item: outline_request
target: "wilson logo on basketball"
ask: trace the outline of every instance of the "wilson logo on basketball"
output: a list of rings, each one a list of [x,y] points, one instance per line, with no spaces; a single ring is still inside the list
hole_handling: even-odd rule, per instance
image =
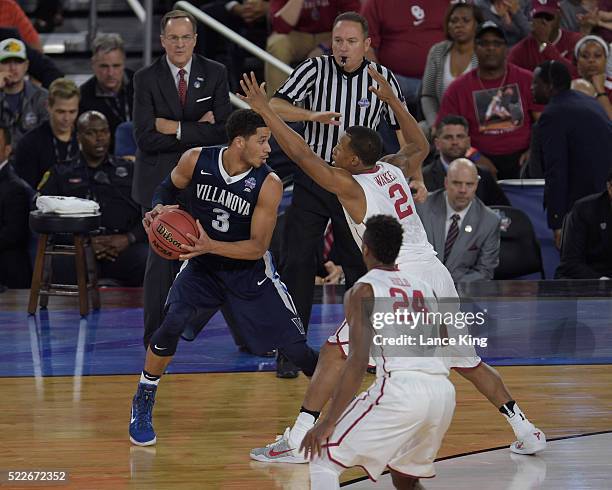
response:
[[[174,238],[173,238],[172,234],[173,233],[168,230],[161,224],[159,224],[156,230],[160,237],[167,241],[169,243],[179,248],[182,244]]]

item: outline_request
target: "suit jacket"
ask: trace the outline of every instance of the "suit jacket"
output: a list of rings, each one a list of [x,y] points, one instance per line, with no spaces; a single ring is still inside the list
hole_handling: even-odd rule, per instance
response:
[[[476,166],[480,180],[477,188],[476,195],[486,206],[501,205],[510,205],[509,201],[501,188],[488,170]],[[423,169],[424,182],[429,192],[444,188],[444,180],[446,176],[446,171],[438,155],[434,161]]]
[[[134,95],[133,94],[133,82],[134,72],[126,68],[124,72],[123,82],[121,88],[115,98],[101,92],[95,75],[91,77],[84,83],[80,87],[81,96],[79,106],[79,115],[87,111],[94,110],[98,111],[106,116],[109,126],[111,134],[111,142],[110,151],[112,154],[114,147],[114,137],[117,126],[123,122],[132,120]]]
[[[146,208],[150,208],[154,190],[176,165],[182,153],[194,147],[218,145],[227,141],[225,125],[231,111],[227,73],[223,65],[198,55],[194,54],[190,71],[185,106],[181,106],[175,81],[164,55],[149,66],[141,69],[134,75],[134,133],[138,149],[136,155],[132,193],[134,200]],[[155,121],[157,117],[181,121],[181,139],[156,132]],[[202,123],[197,121],[208,111],[213,111],[216,124]]]
[[[580,279],[598,279],[603,276],[612,277],[612,203],[607,192],[591,195],[577,201],[568,215],[563,227],[563,237],[561,253],[561,261],[556,271],[555,278]]]
[[[32,271],[28,250],[29,228],[28,221],[29,217],[31,192],[27,184],[18,177],[11,165],[7,164],[0,171],[0,238],[0,283],[12,288],[26,288],[30,286]]]
[[[538,135],[540,139],[541,160],[545,175],[545,187],[544,196],[549,228],[560,229],[564,217],[575,201],[588,195],[604,191],[606,179],[612,164],[612,122],[598,102],[593,98],[572,90],[567,90],[551,98],[538,122]]]
[[[491,279],[499,262],[500,233],[498,216],[481,202],[479,198],[475,197],[470,208],[461,223],[458,237],[453,246],[445,265],[451,274],[455,282],[464,282]],[[443,261],[446,236],[445,230],[446,212],[445,190],[441,189],[430,194],[425,203],[417,205],[417,212],[425,228],[428,239],[438,254],[439,259]],[[466,231],[470,226],[471,232]]]

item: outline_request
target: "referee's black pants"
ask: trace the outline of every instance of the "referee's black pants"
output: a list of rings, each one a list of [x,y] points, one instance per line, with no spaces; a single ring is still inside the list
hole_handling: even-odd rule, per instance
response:
[[[285,223],[281,251],[281,278],[288,288],[305,328],[308,328],[312,307],[315,275],[317,270],[317,249],[321,243],[328,220],[331,219],[334,237],[334,247],[344,271],[347,290],[367,271],[360,251],[354,240],[345,218],[343,209],[335,195],[326,191],[300,171],[295,178],[292,201],[285,214]]]

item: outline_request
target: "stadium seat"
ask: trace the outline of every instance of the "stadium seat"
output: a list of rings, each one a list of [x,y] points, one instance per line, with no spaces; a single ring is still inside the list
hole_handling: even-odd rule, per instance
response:
[[[508,206],[491,206],[490,208],[500,216],[500,243],[499,264],[494,273],[494,279],[513,279],[539,272],[543,280],[545,277],[540,246],[535,234],[533,226],[528,216],[521,210]]]

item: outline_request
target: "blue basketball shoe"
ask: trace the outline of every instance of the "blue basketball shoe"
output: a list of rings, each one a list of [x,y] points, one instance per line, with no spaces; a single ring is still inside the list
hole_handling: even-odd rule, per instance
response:
[[[130,441],[134,444],[140,446],[148,446],[156,443],[156,435],[152,423],[152,413],[157,386],[141,383],[139,383],[137,392],[134,396],[132,405],[131,418],[129,427]]]

